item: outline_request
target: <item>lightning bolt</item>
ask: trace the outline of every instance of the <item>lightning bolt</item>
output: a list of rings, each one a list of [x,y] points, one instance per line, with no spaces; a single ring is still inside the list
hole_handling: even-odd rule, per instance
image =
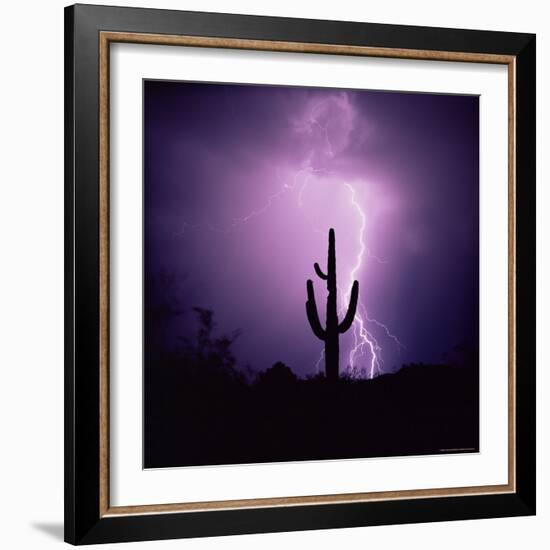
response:
[[[365,347],[370,352],[370,362],[367,376],[371,379],[382,372],[382,349],[374,335],[367,328],[367,322],[373,323],[383,329],[387,336],[393,340],[400,347],[404,347],[395,335],[391,333],[386,325],[368,316],[365,306],[360,302],[353,326],[353,346],[348,355],[348,366],[351,377],[360,377],[360,372],[357,367],[357,358],[365,355]],[[355,187],[348,183],[344,183],[350,194],[350,202],[360,221],[358,232],[358,242],[359,248],[355,263],[350,272],[348,286],[341,304],[341,314],[345,312],[351,295],[352,286],[362,267],[365,256],[368,252],[364,240],[366,225],[366,215],[356,197]]]

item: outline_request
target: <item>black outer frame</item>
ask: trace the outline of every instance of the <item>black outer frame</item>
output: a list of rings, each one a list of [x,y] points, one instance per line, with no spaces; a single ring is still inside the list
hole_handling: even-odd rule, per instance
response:
[[[65,542],[83,544],[329,528],[534,515],[536,503],[535,470],[535,63],[535,35],[528,34],[298,19],[85,5],[65,7]],[[516,57],[516,309],[516,493],[296,506],[137,515],[101,518],[99,512],[99,131],[99,31],[137,32],[379,47],[511,55]]]

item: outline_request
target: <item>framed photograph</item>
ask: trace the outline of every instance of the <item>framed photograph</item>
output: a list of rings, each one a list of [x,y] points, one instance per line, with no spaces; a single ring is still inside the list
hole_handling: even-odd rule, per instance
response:
[[[65,541],[80,544],[528,515],[535,514],[535,35],[526,34],[81,5],[65,10],[65,194],[66,200]]]

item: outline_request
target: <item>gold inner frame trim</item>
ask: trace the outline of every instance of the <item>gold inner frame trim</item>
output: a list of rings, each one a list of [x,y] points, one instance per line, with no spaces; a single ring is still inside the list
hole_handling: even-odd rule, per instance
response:
[[[515,152],[516,118],[515,93],[516,87],[516,56],[479,53],[471,53],[308,43],[140,33],[109,32],[103,31],[99,33],[99,210],[99,303],[100,319],[99,336],[100,375],[99,416],[100,438],[99,507],[100,517],[250,508],[329,504],[476,495],[511,493],[516,492],[516,435],[515,416],[516,394],[516,351],[515,332],[516,245],[515,238],[516,216],[516,187]],[[425,60],[504,64],[508,69],[508,334],[509,338],[508,363],[508,484],[498,485],[337,494],[161,504],[111,507],[110,503],[109,430],[109,272],[110,268],[109,235],[109,120],[110,46],[112,42],[282,52],[305,53]]]

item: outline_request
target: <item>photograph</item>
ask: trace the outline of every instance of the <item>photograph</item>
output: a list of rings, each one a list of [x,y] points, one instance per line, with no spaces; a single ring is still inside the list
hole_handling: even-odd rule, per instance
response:
[[[479,95],[143,79],[143,468],[154,468],[391,457],[479,452]]]

